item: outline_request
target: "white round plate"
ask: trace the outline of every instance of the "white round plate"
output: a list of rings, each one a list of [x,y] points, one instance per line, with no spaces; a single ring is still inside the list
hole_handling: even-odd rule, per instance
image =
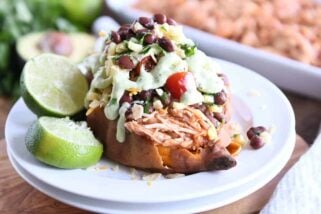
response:
[[[233,97],[234,119],[247,128],[252,125],[262,125],[266,127],[277,127],[272,136],[272,142],[257,151],[246,147],[237,158],[238,166],[226,171],[214,171],[197,173],[174,179],[162,179],[155,181],[149,186],[146,181],[131,179],[131,170],[126,167],[122,167],[118,170],[94,170],[90,169],[64,170],[51,167],[37,161],[26,149],[24,142],[26,132],[31,123],[37,118],[31,113],[21,99],[14,105],[8,117],[5,131],[8,148],[18,163],[31,174],[38,179],[50,185],[65,191],[84,196],[104,200],[121,202],[144,203],[152,203],[169,202],[197,198],[217,193],[241,186],[254,180],[263,174],[267,175],[271,166],[284,165],[279,158],[286,151],[292,152],[294,141],[291,137],[295,132],[295,123],[293,110],[287,99],[277,87],[263,77],[243,67],[221,60],[216,59],[230,79]],[[116,165],[104,158],[99,164],[103,168]]]
[[[181,213],[197,213],[217,208],[233,202],[250,194],[261,187],[268,181],[272,179],[284,166],[280,165],[269,169],[269,173],[260,177],[252,182],[243,185],[239,187],[216,194],[198,198],[174,202],[139,204],[115,202],[103,200],[95,199],[70,193],[51,186],[41,181],[33,176],[20,166],[8,150],[8,156],[11,163],[20,176],[31,185],[40,191],[49,196],[69,205],[90,211],[100,213],[132,213],[130,214],[139,213],[139,214],[146,213],[167,213],[165,214],[174,213],[176,214]],[[291,150],[287,150],[280,158],[281,158],[280,162],[285,163],[289,158],[291,154]],[[291,138],[295,139],[295,133]]]

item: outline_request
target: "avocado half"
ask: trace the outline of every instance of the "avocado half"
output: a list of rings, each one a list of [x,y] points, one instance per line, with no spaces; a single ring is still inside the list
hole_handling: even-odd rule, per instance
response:
[[[69,33],[64,35],[68,37],[69,41],[70,39],[72,49],[70,53],[65,57],[69,58],[72,63],[78,63],[84,59],[87,55],[93,51],[96,39],[92,35],[84,33]],[[18,39],[16,47],[17,53],[20,58],[25,62],[34,57],[43,53],[48,52],[43,50],[39,47],[40,42],[44,39],[49,32],[37,32],[33,33],[27,34]]]

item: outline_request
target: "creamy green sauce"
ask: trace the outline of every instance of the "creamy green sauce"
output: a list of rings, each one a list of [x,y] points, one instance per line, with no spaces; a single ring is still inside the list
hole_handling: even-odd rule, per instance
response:
[[[118,70],[113,77],[113,86],[111,96],[111,98],[108,103],[105,107],[104,111],[107,118],[111,120],[115,120],[118,116],[119,102],[122,96],[125,91],[126,90],[130,88],[135,88],[137,84],[129,79],[129,74],[130,73],[125,70]]]
[[[193,56],[186,58],[179,54],[180,48],[176,49],[176,52],[167,53],[159,59],[156,66],[149,72],[142,70],[136,81],[129,80],[129,70],[122,69],[114,63],[113,57],[117,54],[117,50],[120,49],[120,44],[111,43],[108,49],[107,53],[101,55],[100,64],[100,68],[96,57],[89,60],[82,67],[91,68],[90,64],[95,65],[94,78],[91,84],[90,92],[94,92],[97,89],[104,89],[112,86],[112,90],[110,98],[104,108],[104,113],[109,120],[114,120],[118,118],[117,125],[117,130],[116,137],[118,142],[125,142],[125,113],[130,106],[130,103],[125,103],[120,107],[118,103],[126,90],[134,89],[138,91],[156,89],[164,86],[169,76],[177,72],[192,72],[196,82],[191,82],[186,85],[186,91],[181,98],[180,103],[190,105],[204,102],[204,97],[201,92],[212,94],[219,92],[224,89],[224,83],[217,75],[220,69],[216,63],[201,51],[197,50]],[[184,44],[194,44],[191,40],[187,39],[180,28],[165,24],[163,25],[156,25],[156,34],[170,38],[175,45]],[[135,50],[129,54],[135,64],[147,56],[152,56],[155,60],[162,50],[158,46],[153,46],[144,54],[139,54],[143,46],[136,44],[130,44],[129,49]],[[85,100],[86,105],[88,108],[88,99]]]
[[[165,84],[167,79],[170,75],[179,71],[187,71],[187,63],[174,53],[169,53],[164,56],[160,59],[158,63],[152,71],[148,72],[142,71],[139,77],[136,82],[129,80],[129,72],[121,70],[114,73],[113,80],[113,86],[112,90],[111,99],[105,107],[104,111],[108,119],[113,120],[118,117],[119,101],[125,91],[131,88],[135,88],[139,90],[144,90],[155,89],[161,87]]]
[[[116,137],[117,141],[122,143],[123,142],[125,141],[125,129],[124,125],[126,118],[125,119],[125,114],[127,110],[130,106],[130,104],[128,103],[123,103],[119,110],[119,118],[117,122],[117,128]]]
[[[217,74],[220,70],[219,66],[212,59],[208,57],[201,51],[197,50],[195,54],[187,59],[188,69],[191,73],[192,72],[196,80],[197,86],[200,91],[207,93],[216,93],[220,92],[223,88],[224,87],[224,83],[221,78],[218,77]]]
[[[187,90],[183,95],[181,98],[180,102],[186,105],[190,105],[198,103],[202,103],[204,99],[202,95],[197,89],[196,87],[190,87],[190,85],[187,85]]]
[[[163,24],[157,24],[156,22],[154,29],[155,34],[160,38],[164,37],[168,38],[173,42],[176,44],[187,44],[194,45],[194,42],[186,37],[183,31],[183,27],[178,25],[168,25],[167,23]]]
[[[131,88],[135,88],[139,90],[146,90],[155,89],[164,86],[169,76],[177,72],[185,71],[189,71],[193,73],[196,81],[196,87],[191,83],[187,85],[187,90],[182,97],[180,101],[187,105],[203,102],[203,96],[197,89],[197,88],[206,93],[215,93],[219,92],[223,89],[224,85],[223,81],[215,74],[219,69],[216,64],[201,51],[197,51],[195,55],[187,59],[186,61],[180,58],[177,54],[173,53],[167,54],[161,58],[155,68],[151,72],[142,71],[136,82],[129,80],[129,72],[125,70],[119,70],[114,72],[112,83],[113,83],[111,98],[108,104],[106,105],[104,110],[107,118],[113,120],[118,117],[119,101],[125,91]],[[111,78],[98,82],[103,85],[110,83]],[[94,83],[95,86],[98,83]]]

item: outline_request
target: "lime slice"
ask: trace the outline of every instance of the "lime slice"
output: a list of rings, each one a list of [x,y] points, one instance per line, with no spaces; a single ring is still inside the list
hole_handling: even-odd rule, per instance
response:
[[[24,67],[20,82],[22,95],[25,102],[32,111],[39,116],[57,116],[61,117],[74,115],[83,109],[85,96],[88,90],[88,84],[86,78],[83,76],[75,65],[69,62],[67,58],[51,54],[42,54],[28,61]]]
[[[75,122],[67,118],[40,117],[28,130],[26,137],[26,147],[38,160],[52,166],[69,169],[74,168],[85,168],[96,163],[96,162],[100,160],[103,150],[102,144],[98,141],[87,127],[85,122]]]

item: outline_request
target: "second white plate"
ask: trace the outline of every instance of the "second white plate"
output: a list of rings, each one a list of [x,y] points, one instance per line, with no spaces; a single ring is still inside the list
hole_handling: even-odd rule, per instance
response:
[[[233,202],[248,195],[258,189],[266,183],[266,181],[271,180],[283,167],[283,165],[279,165],[271,167],[268,174],[264,175],[250,183],[245,184],[239,187],[216,194],[194,199],[180,201],[176,202],[149,204],[121,203],[89,198],[90,197],[81,196],[64,191],[51,186],[41,181],[33,176],[20,166],[12,156],[8,149],[8,156],[12,165],[22,178],[35,188],[47,195],[69,205],[90,211],[100,213],[131,213],[129,214],[138,213],[140,214],[145,213],[167,213],[165,214],[174,213],[176,214],[181,213],[196,213],[220,207]],[[290,149],[282,155],[280,162],[285,163],[289,158],[291,154]],[[293,141],[295,138],[295,133],[293,136]]]

